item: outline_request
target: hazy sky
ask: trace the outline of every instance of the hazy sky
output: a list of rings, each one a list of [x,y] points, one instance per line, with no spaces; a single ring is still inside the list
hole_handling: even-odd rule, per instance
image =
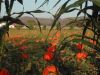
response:
[[[24,0],[24,11],[28,11],[32,10],[30,11],[37,9],[37,7],[41,5],[42,4],[44,0],[36,0],[38,1],[35,5],[35,0]],[[54,14],[55,14],[58,8],[66,1],[68,0],[61,0],[61,2],[54,8],[52,8],[53,6],[58,0],[50,0],[50,1],[47,5],[46,3],[43,7],[39,8],[46,11],[49,11]],[[15,0],[14,9],[13,7],[13,12],[19,12],[23,10],[23,6],[16,1]],[[77,12],[75,10],[74,12],[67,14],[62,15],[62,18],[69,17],[77,16],[76,15]],[[48,14],[35,14],[36,17],[46,17],[44,18],[52,17]],[[2,8],[2,16],[4,14],[5,10],[4,9],[4,5]],[[70,3],[74,3],[72,2],[76,1],[78,0],[71,0]],[[90,4],[91,4],[91,3],[90,2]]]

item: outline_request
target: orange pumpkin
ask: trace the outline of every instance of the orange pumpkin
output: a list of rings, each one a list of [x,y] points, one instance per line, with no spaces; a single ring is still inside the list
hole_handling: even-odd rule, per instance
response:
[[[95,45],[96,45],[96,41],[95,40],[91,40],[90,38],[89,42],[90,40],[90,43],[94,44]]]
[[[51,72],[53,75],[57,75],[58,70],[56,66],[52,65],[50,66],[46,66],[48,67],[44,68],[43,73],[42,75],[49,75]]]
[[[86,59],[88,55],[88,54],[84,52],[79,52],[81,53],[77,53],[76,56],[77,60],[80,61],[82,59]]]
[[[45,59],[43,60],[50,61],[53,59],[53,54],[49,52],[47,52],[45,53],[43,58]]]
[[[10,75],[8,70],[4,68],[2,69],[0,69],[0,75]]]
[[[21,55],[23,59],[28,59],[29,57],[30,56],[26,53],[24,53]]]

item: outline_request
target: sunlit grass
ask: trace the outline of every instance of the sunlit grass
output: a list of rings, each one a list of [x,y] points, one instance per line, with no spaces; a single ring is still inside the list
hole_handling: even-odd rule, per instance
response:
[[[42,34],[39,29],[30,30],[28,29],[19,29],[21,30],[17,29],[10,29],[9,32],[9,37],[6,38],[8,39],[19,35],[25,38],[42,38],[46,39],[46,38],[48,34],[49,30],[42,30]],[[60,39],[63,39],[65,37],[76,34],[80,34],[78,35],[82,34],[82,29],[63,29],[65,30],[61,30],[61,35]],[[52,38],[55,34],[57,31],[58,30],[52,30],[49,36],[49,38]],[[92,34],[92,32],[88,31],[86,34],[86,36],[91,36]]]

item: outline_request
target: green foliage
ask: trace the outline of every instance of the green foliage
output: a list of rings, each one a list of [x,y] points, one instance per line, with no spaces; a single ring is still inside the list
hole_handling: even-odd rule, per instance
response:
[[[9,25],[14,24],[12,23],[16,23],[17,26],[18,24],[17,28],[20,29],[20,27],[25,26],[29,28],[28,26],[22,22],[19,18],[23,16],[23,14],[28,14],[32,16],[34,18],[35,18],[40,29],[41,32],[41,28],[40,23],[37,18],[32,14],[37,13],[44,13],[45,12],[51,14],[48,12],[44,11],[37,9],[39,10],[27,11],[24,12],[24,8],[22,12],[16,12],[16,13],[12,11],[13,6],[15,3],[15,1],[17,1],[21,4],[23,5],[23,1],[24,0],[0,0],[0,15],[1,13],[1,9],[2,5],[5,5],[5,8],[3,9],[7,10],[3,13],[6,13],[6,17],[4,14],[3,17],[0,17],[0,22],[6,22],[6,24],[5,29],[0,28],[0,42],[3,37],[3,35],[6,35],[4,34],[10,31],[9,30]],[[50,0],[45,0],[45,1],[41,6],[48,2]],[[15,15],[19,15],[15,17],[12,16]],[[30,28],[32,28],[32,25],[30,25],[31,27]],[[37,2],[37,0],[34,1]],[[18,25],[23,25],[21,26]],[[4,30],[3,32],[1,31]],[[3,33],[4,31],[5,33]],[[23,7],[24,7],[25,6],[23,6]]]
[[[79,10],[79,12],[77,14],[76,21],[78,17],[81,13],[84,13],[84,18],[82,26],[84,27],[83,32],[83,37],[82,35],[83,40],[86,33],[87,30],[91,30],[94,34],[92,39],[96,40],[97,44],[97,47],[99,47],[100,43],[100,32],[99,27],[100,29],[99,25],[100,19],[99,11],[100,13],[100,8],[99,3],[100,1],[98,0],[91,0],[92,4],[94,4],[90,6],[87,4],[91,1],[90,0],[79,0],[73,3],[74,4],[67,5],[69,1],[70,3],[70,0],[67,0],[62,6],[57,13],[55,17],[54,21],[50,30],[51,31],[54,27],[55,25],[56,27],[56,23],[59,18],[62,14],[71,12],[75,10]],[[92,14],[92,15],[88,13],[87,9],[88,11],[89,9],[93,11]],[[85,5],[86,6],[83,6],[83,2]],[[78,7],[81,9],[76,8]]]
[[[88,41],[84,40],[79,39],[83,36],[81,35],[76,35],[78,34],[74,35],[73,35],[69,37],[67,37],[62,41],[58,47],[59,52],[58,50],[56,53],[56,60],[57,58],[59,61],[55,60],[55,66],[56,64],[59,68],[59,72],[60,71],[62,75],[68,75],[66,74],[72,75],[70,74],[75,75],[85,75],[83,74],[90,75],[98,75],[99,71],[99,67],[100,68],[97,64],[98,63],[99,65],[98,61],[96,64],[95,62],[99,60],[96,58],[95,57],[99,55],[100,57],[100,52],[97,51],[98,54],[96,56],[96,53],[94,53],[95,49],[94,45],[87,40]],[[81,52],[87,52],[88,54],[88,55],[87,59],[83,59],[82,61],[78,62],[76,57],[77,53],[78,53]],[[81,50],[79,50],[76,46],[77,43],[82,43],[82,44],[86,46]],[[73,37],[75,38],[71,40],[68,39],[72,37]],[[59,60],[59,59],[63,59],[61,60]],[[92,62],[92,66],[91,64]],[[59,63],[56,63],[57,62]]]
[[[91,46],[87,45],[87,42],[85,41],[83,41],[77,38],[78,36],[79,38],[83,35],[79,35],[75,34],[77,35],[72,35],[75,36],[75,39],[71,40],[69,40],[70,36],[69,38],[66,37],[64,41],[61,42],[59,46],[57,46],[56,50],[55,55],[52,61],[50,62],[44,60],[43,57],[48,48],[49,47],[50,47],[49,43],[41,42],[41,39],[39,42],[35,42],[35,39],[29,39],[25,42],[21,44],[20,44],[22,40],[28,39],[23,37],[14,39],[13,38],[6,43],[4,47],[5,54],[2,58],[0,62],[0,68],[5,67],[3,68],[7,68],[10,72],[11,75],[28,75],[26,74],[35,75],[41,75],[43,71],[44,67],[48,66],[49,65],[56,65],[60,73],[60,75],[65,75],[69,74],[76,75],[85,75],[83,74],[90,75],[97,75],[99,72],[99,65],[100,65],[97,58],[94,57],[99,57],[100,55],[97,51],[95,53],[95,49],[91,48],[93,45],[92,43]],[[81,43],[80,42],[85,45],[82,51],[88,53],[88,55],[86,59],[82,59],[80,62],[78,61],[76,56],[80,51],[76,46],[77,43]],[[22,55],[23,54],[27,54],[30,55],[26,58],[23,58]],[[26,46],[23,48],[21,47]],[[88,42],[89,44],[91,43],[89,42]],[[15,44],[18,43],[17,45]]]
[[[26,39],[24,38],[17,39],[19,38],[15,39],[14,38],[14,42],[11,40],[10,40],[5,44],[3,50],[4,50],[4,54],[1,58],[0,56],[1,60],[0,58],[0,69],[5,68],[7,68],[10,72],[11,75],[24,75],[22,74],[26,75],[30,74],[31,75],[42,75],[39,73],[42,73],[41,70],[44,66],[44,64],[43,66],[44,62],[42,58],[43,58],[43,53],[44,55],[45,49],[43,48],[45,45],[45,43],[41,42],[37,43],[32,39],[29,40],[28,38],[29,41],[27,41],[22,44],[18,46],[16,46],[16,42],[17,43],[19,44],[22,40]],[[28,57],[24,58],[22,55],[24,54],[28,54]],[[28,48],[21,49],[21,47],[22,47],[25,46]]]

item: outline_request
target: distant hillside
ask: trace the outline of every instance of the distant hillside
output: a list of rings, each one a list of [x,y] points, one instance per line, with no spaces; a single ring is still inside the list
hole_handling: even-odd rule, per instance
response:
[[[53,21],[53,19],[47,18],[37,18],[41,25],[51,25]],[[23,21],[21,22],[23,22],[27,24],[27,23],[29,20],[34,21],[37,23],[36,19],[33,18],[28,16],[24,16],[24,17],[19,18]]]
[[[51,26],[53,22],[53,19],[49,18],[38,18],[38,22],[39,21],[41,25],[47,25]],[[75,19],[75,17],[72,17],[70,18],[59,19],[60,24],[63,26],[71,22],[73,22],[71,21]],[[28,16],[23,16],[25,17],[21,17],[20,20],[23,20],[21,21],[27,24],[28,24],[28,21],[31,20],[32,22],[32,20],[36,22],[36,19],[33,18]],[[80,21],[76,21],[75,24],[76,26],[80,26]],[[79,19],[81,19],[80,17]]]

